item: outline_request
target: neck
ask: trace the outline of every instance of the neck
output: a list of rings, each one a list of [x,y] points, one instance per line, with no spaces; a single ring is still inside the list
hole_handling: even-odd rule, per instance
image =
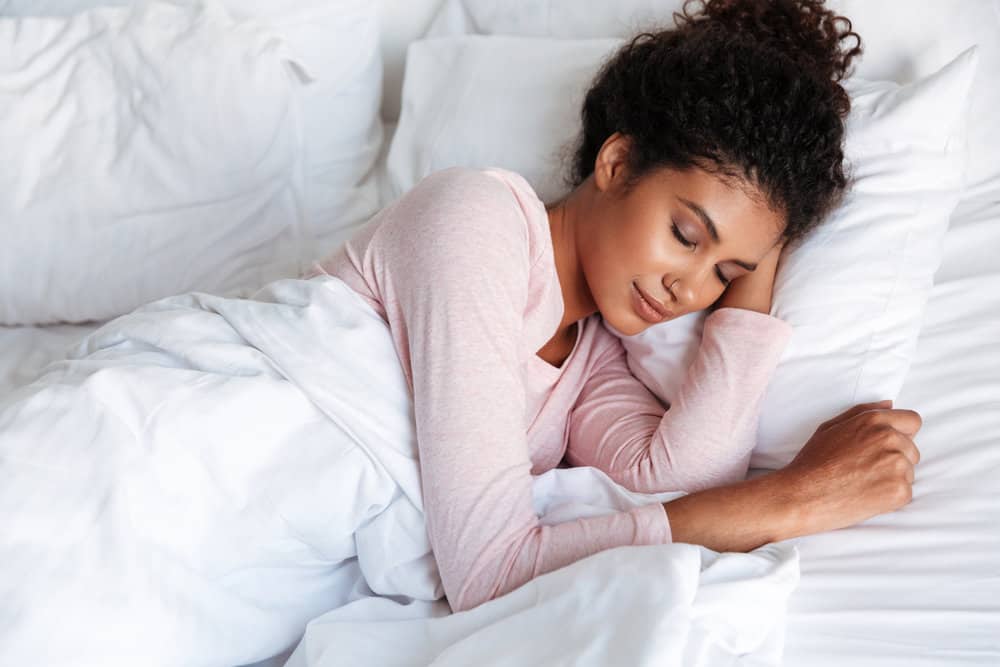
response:
[[[575,323],[598,311],[590,293],[581,264],[579,251],[578,236],[582,229],[581,220],[577,215],[585,189],[580,186],[557,203],[546,206],[554,252],[555,264],[564,305],[564,311],[559,330],[560,334],[566,334]]]

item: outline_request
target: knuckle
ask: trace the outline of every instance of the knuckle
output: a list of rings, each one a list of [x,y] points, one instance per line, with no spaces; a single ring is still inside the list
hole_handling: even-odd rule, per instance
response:
[[[884,423],[872,423],[867,428],[867,432],[870,439],[881,445],[888,445],[894,442],[897,431],[889,425]]]
[[[869,426],[875,426],[881,423],[881,419],[877,411],[865,411],[860,416],[863,423]]]
[[[910,484],[904,480],[901,480],[893,484],[891,493],[893,502],[898,505],[903,505],[909,503],[912,498],[912,488]]]
[[[885,443],[894,447],[898,446],[900,442],[900,437],[904,435],[890,424],[883,424],[878,431],[880,439]]]
[[[902,454],[904,449],[910,448],[912,445],[912,441],[909,435],[893,428],[888,436],[893,445],[900,448]]]

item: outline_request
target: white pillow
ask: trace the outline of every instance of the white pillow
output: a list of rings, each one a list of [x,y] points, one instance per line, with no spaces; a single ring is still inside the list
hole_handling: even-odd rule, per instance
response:
[[[927,0],[828,0],[827,7],[849,18],[864,42],[865,51],[858,62],[856,75],[872,80],[890,79],[905,85],[930,75],[970,47],[978,44],[980,65],[970,93],[968,195],[1000,200],[1000,124],[996,120],[1000,97],[1000,0],[962,0],[956,3]],[[672,26],[672,14],[682,8],[684,0],[619,0],[607,3],[582,3],[577,0],[444,0],[426,33],[429,38],[472,33],[580,39],[584,38],[627,37],[640,29],[656,26]]]
[[[296,275],[317,257],[326,256],[378,210],[382,202],[375,167],[386,132],[379,113],[383,77],[376,4],[363,0],[237,0],[171,0],[177,6],[222,5],[237,21],[255,20],[286,40],[288,51],[310,82],[293,90],[303,125],[298,159],[304,160],[301,192],[295,213],[282,216],[280,226],[288,225],[288,220],[297,218],[302,237],[301,255],[283,258],[288,267],[281,274]],[[141,6],[145,0],[0,0],[0,17],[65,17],[99,7]],[[223,291],[217,282],[198,283],[195,288],[207,291]],[[253,282],[241,286],[240,292],[251,292],[259,285]],[[261,134],[271,131],[269,127],[260,126]]]
[[[140,8],[104,8],[67,18],[0,19],[0,143],[5,148],[0,174],[0,323],[7,325],[108,319],[162,296],[196,289],[225,291],[273,280],[295,270],[303,250],[301,127],[296,89],[300,84],[281,40],[259,25],[236,22],[216,5],[200,8],[151,3]]]
[[[846,84],[855,104],[848,121],[847,152],[857,182],[843,205],[813,235],[783,253],[776,279],[773,314],[793,325],[796,331],[772,379],[762,407],[758,444],[750,467],[778,468],[791,459],[820,422],[856,403],[895,397],[909,369],[950,215],[960,197],[965,154],[964,133],[968,89],[977,65],[974,47],[932,76],[911,85],[853,80]],[[620,44],[620,40],[557,40],[508,37],[469,36],[421,41],[409,47],[401,120],[389,152],[389,170],[394,189],[405,191],[430,172],[452,166],[499,166],[523,173],[545,202],[551,201],[567,191],[557,178],[559,146],[577,134],[580,101],[599,65]],[[704,311],[669,321],[623,341],[633,373],[666,403],[672,402],[699,343]]]
[[[428,174],[452,166],[507,166],[525,177],[544,201],[556,200],[568,190],[562,179],[562,160],[565,150],[577,134],[583,97],[600,61],[610,55],[622,43],[622,39],[556,40],[472,35],[412,42],[408,49],[399,121],[389,147],[386,166],[390,197],[402,195]]]
[[[306,175],[306,221],[310,245],[301,265],[303,269],[314,259],[326,256],[380,209],[382,203],[375,167],[386,133],[380,113],[383,83],[383,72],[377,4],[368,0],[221,0],[236,18],[257,18],[287,39],[290,50],[307,69],[313,82],[302,90]]]

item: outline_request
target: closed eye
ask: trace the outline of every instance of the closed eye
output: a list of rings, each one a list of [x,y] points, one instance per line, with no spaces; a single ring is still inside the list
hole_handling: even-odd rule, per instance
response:
[[[672,223],[672,232],[676,239],[683,245],[688,248],[694,249],[697,245],[697,243],[689,241],[680,231],[676,223]],[[724,276],[719,268],[715,267],[716,274],[720,281],[724,286],[728,286],[731,281]]]
[[[686,247],[693,248],[698,244],[690,241],[682,235],[676,223],[672,223],[672,230],[674,235],[678,240],[681,243]]]

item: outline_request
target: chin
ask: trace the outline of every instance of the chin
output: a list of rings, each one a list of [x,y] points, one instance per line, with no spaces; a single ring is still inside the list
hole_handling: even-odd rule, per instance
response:
[[[604,312],[601,312],[601,316],[606,327],[621,337],[627,337],[637,335],[648,329],[652,325],[630,312],[623,317],[616,317],[610,316]]]

